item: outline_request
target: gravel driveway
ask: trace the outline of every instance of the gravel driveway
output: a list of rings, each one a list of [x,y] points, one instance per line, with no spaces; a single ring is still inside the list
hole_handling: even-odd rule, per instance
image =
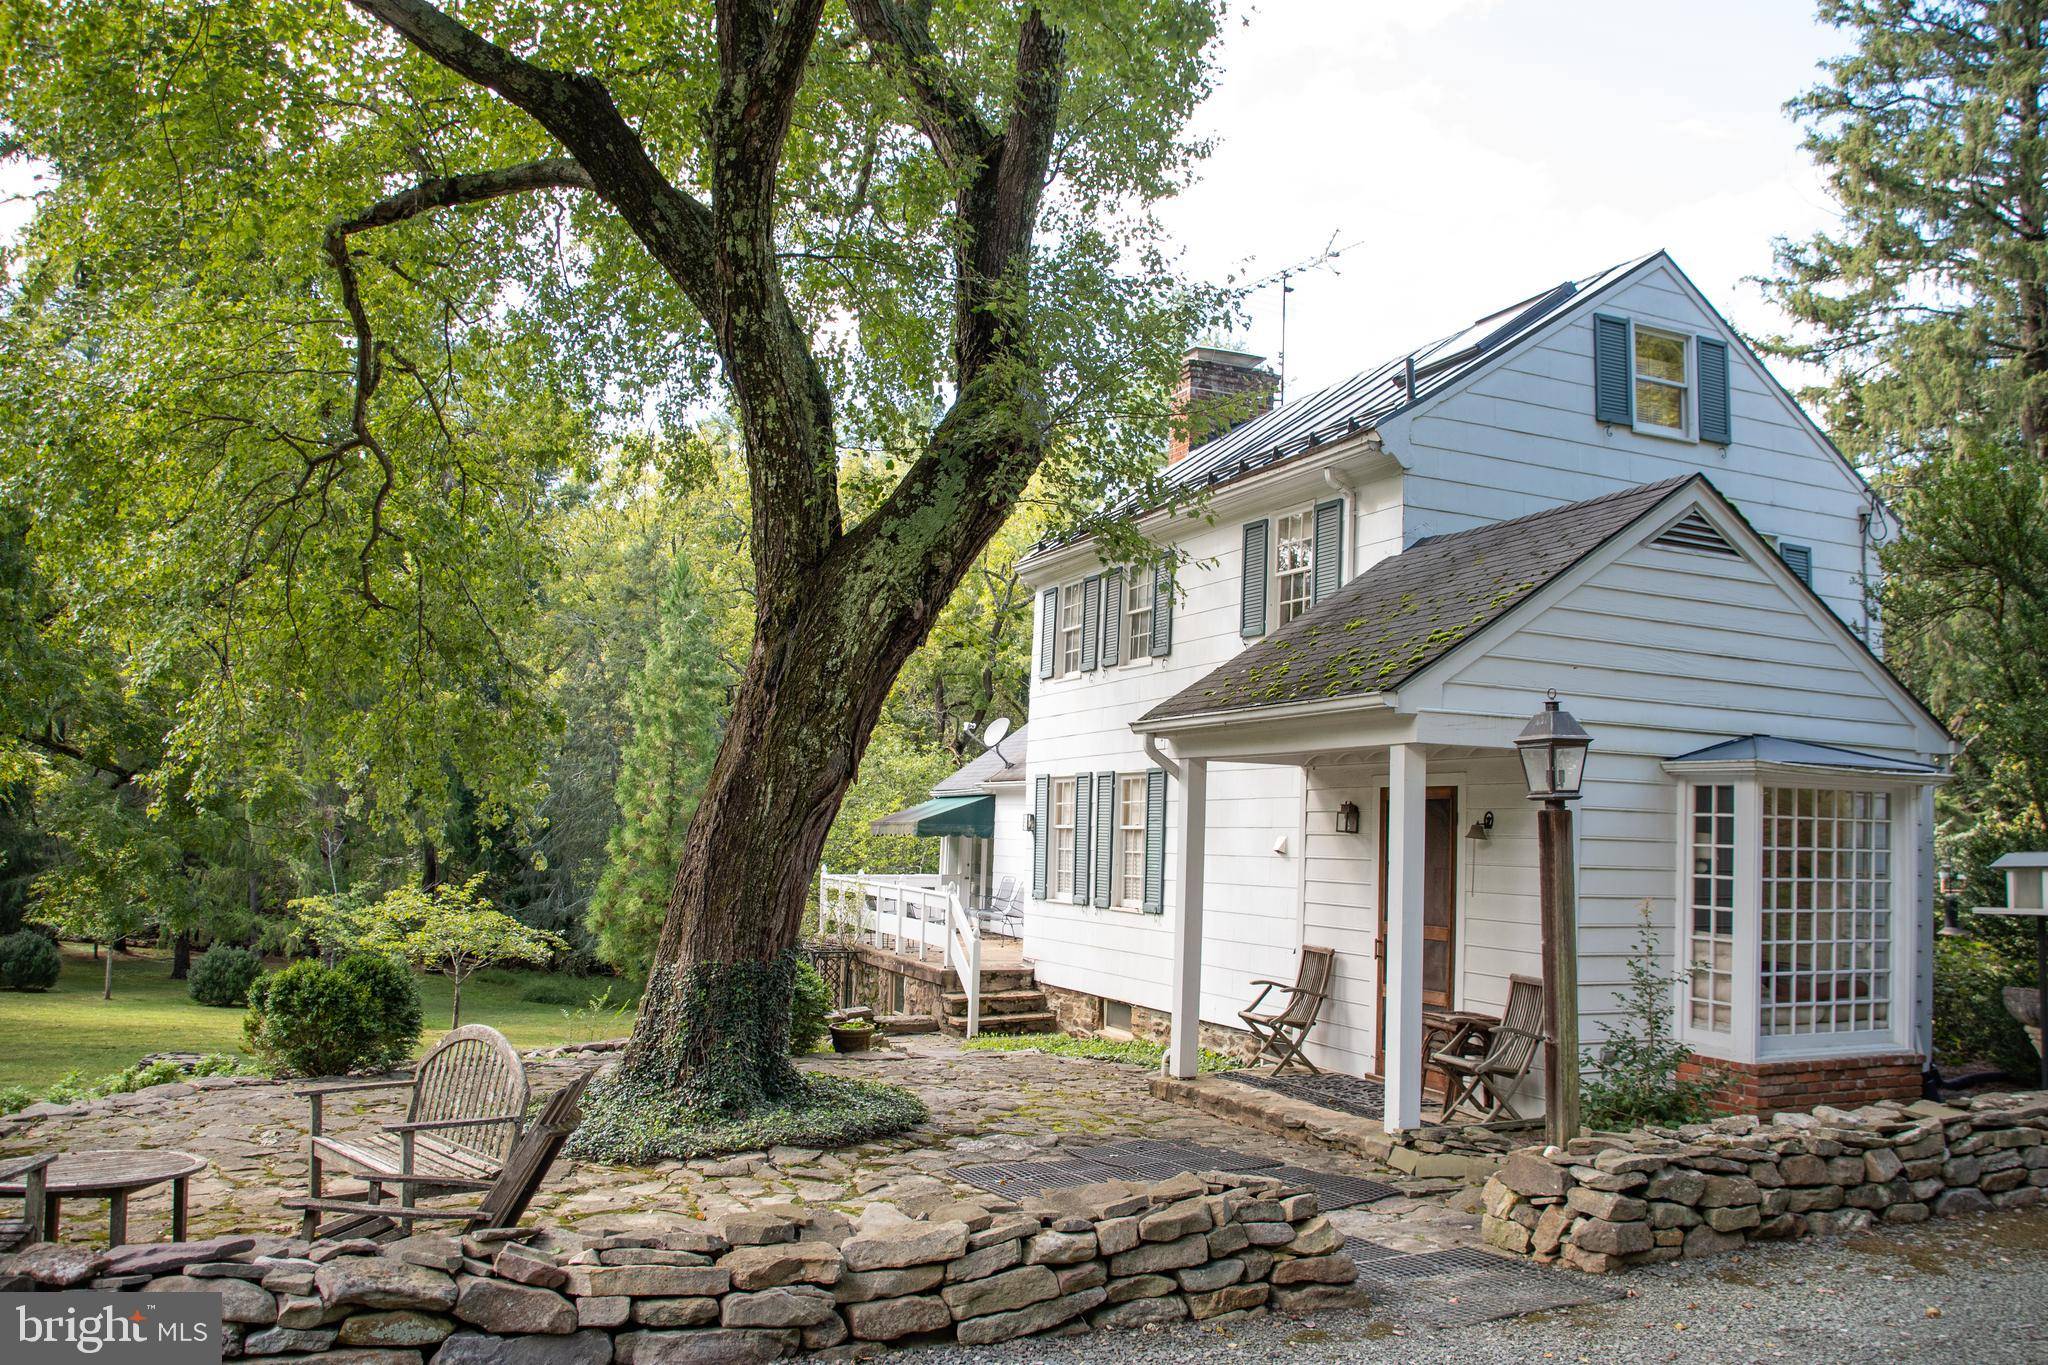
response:
[[[1083,1362],[1087,1365],[1183,1362],[1195,1358],[1244,1361],[1500,1362],[1504,1361],[1683,1362],[1695,1365],[1758,1361],[1828,1362],[1923,1361],[1968,1365],[2048,1361],[2048,1211],[2031,1210],[1933,1223],[1840,1242],[1774,1243],[1706,1261],[1635,1272],[1623,1278],[1631,1298],[1446,1332],[1404,1328],[1399,1321],[1371,1313],[1329,1315],[1313,1320],[1260,1319],[1226,1330],[1176,1329],[1151,1333],[1100,1333],[975,1350],[941,1347],[909,1356],[921,1365],[964,1363]]]

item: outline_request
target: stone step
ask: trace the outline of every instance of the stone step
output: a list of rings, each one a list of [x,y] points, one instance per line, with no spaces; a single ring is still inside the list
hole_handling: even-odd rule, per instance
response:
[[[984,1013],[1018,1010],[1043,1010],[1048,1005],[1044,992],[1036,989],[1014,989],[997,991],[983,990],[980,999]],[[949,1014],[965,1012],[969,998],[965,992],[952,992],[942,996]]]
[[[1014,1014],[983,1014],[980,1032],[1012,1034],[1058,1032],[1057,1016],[1049,1010]],[[964,1016],[949,1015],[939,1021],[942,1032],[957,1037],[964,1034],[965,1026]]]

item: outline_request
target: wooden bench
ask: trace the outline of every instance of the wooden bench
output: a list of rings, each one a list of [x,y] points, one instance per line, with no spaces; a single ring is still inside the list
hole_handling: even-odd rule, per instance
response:
[[[401,1204],[410,1204],[421,1191],[485,1190],[496,1181],[524,1122],[530,1087],[522,1064],[504,1035],[486,1025],[468,1025],[449,1032],[422,1060],[411,1080],[336,1083],[306,1087],[295,1092],[310,1102],[309,1173],[308,1200],[322,1200],[325,1167],[331,1162],[366,1179],[369,1203],[381,1202],[384,1185],[397,1185]],[[341,1138],[324,1133],[324,1101],[330,1096],[403,1089],[410,1092],[405,1121],[383,1124],[380,1131]]]

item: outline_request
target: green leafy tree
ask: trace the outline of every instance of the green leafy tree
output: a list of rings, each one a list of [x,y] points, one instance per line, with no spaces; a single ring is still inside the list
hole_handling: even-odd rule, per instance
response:
[[[1184,130],[1209,81],[1221,0],[916,1],[720,0],[623,8],[480,1],[454,14],[422,0],[281,6],[9,0],[0,40],[0,110],[16,147],[55,168],[22,242],[19,295],[3,336],[21,453],[0,499],[34,509],[34,548],[47,580],[72,582],[151,657],[194,657],[166,751],[202,785],[230,782],[288,735],[305,772],[352,781],[362,809],[430,838],[466,788],[490,824],[534,808],[553,714],[523,647],[553,565],[539,524],[548,490],[648,414],[678,427],[708,399],[728,411],[747,472],[752,623],[726,730],[678,868],[626,1074],[732,1111],[782,1101],[804,1087],[784,1055],[790,954],[825,837],[899,671],[1034,477],[1049,479],[1072,521],[1103,492],[1153,486],[1178,356],[1217,302],[1178,279],[1150,207],[1180,187],[1201,149]],[[854,519],[840,490],[843,451],[873,450],[891,479]]]
[[[719,744],[724,692],[733,675],[717,655],[711,624],[687,559],[675,558],[662,602],[659,634],[630,693],[632,736],[622,756],[615,798],[618,816],[607,843],[608,860],[590,905],[589,922],[601,958],[624,970],[644,975],[651,963],[697,801]]]
[[[427,891],[411,886],[395,889],[364,910],[358,946],[372,953],[389,952],[423,970],[439,972],[450,980],[452,991],[452,1027],[459,1027],[463,982],[479,968],[509,962],[541,963],[568,946],[559,936],[532,928],[492,906],[482,893],[483,876],[477,875],[460,884],[443,883]]]
[[[1817,392],[1835,440],[1874,475],[1903,526],[1881,549],[1886,657],[1961,739],[1956,778],[1938,794],[1949,849],[1976,874],[1978,895],[2003,895],[1980,871],[1992,856],[2048,837],[2048,500],[2048,138],[2048,12],[2032,0],[1829,0],[1819,14],[1846,34],[1852,50],[1825,64],[1826,80],[1790,103],[1839,211],[1839,226],[1799,242],[1780,242],[1773,293],[1800,329],[1773,342],[1776,351],[1825,368],[1829,382]]]

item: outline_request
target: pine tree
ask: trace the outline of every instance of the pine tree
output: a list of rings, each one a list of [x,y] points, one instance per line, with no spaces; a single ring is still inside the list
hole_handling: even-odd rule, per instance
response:
[[[688,561],[678,556],[662,602],[658,634],[637,677],[629,705],[634,730],[623,755],[614,797],[618,815],[607,841],[607,863],[591,901],[587,921],[600,957],[631,975],[645,974],[651,962],[689,825],[721,735],[725,690],[732,676],[715,649],[710,621]]]

